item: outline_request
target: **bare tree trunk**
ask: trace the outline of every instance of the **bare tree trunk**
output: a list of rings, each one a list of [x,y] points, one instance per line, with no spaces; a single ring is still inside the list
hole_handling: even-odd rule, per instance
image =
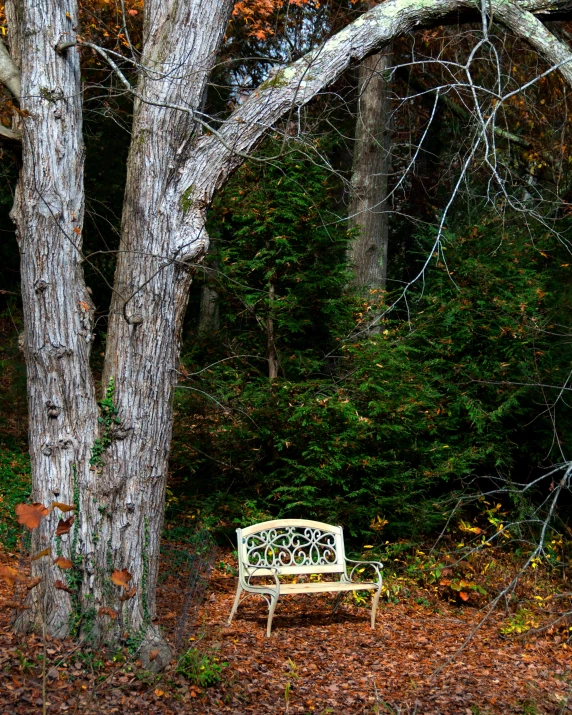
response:
[[[275,286],[273,281],[270,281],[269,286],[269,291],[268,295],[269,301],[269,311],[266,320],[267,355],[269,380],[272,381],[278,377],[278,359],[275,342],[274,322],[272,315],[273,304],[275,297]]]
[[[358,111],[352,172],[352,193],[349,210],[349,227],[356,230],[357,234],[349,244],[348,261],[354,272],[354,284],[361,289],[385,288],[387,275],[388,229],[388,207],[387,203],[388,181],[391,159],[391,103],[389,90],[388,69],[392,63],[392,54],[389,48],[381,53],[375,54],[362,61],[359,72],[358,89]]]
[[[219,296],[217,291],[206,283],[202,285],[201,294],[201,299],[198,332],[204,334],[219,330]]]
[[[29,445],[33,477],[33,500],[48,505],[55,501],[73,504],[79,500],[74,539],[77,552],[90,552],[91,536],[84,517],[84,504],[90,500],[90,451],[97,433],[97,407],[89,360],[91,346],[93,306],[83,278],[81,249],[84,206],[83,183],[84,150],[82,136],[81,82],[78,49],[72,48],[63,56],[56,54],[55,45],[77,25],[77,6],[75,0],[25,0],[8,8],[13,36],[12,49],[21,68],[23,157],[13,214],[21,256],[21,285],[25,330],[24,348],[27,370],[29,418]],[[19,625],[42,621],[41,593],[45,593],[47,630],[56,636],[68,633],[73,606],[71,594],[54,586],[58,580],[65,582],[67,577],[46,557],[32,563],[33,576],[42,576],[45,590],[35,589],[28,600],[31,610],[24,613]],[[59,515],[55,509],[33,534],[33,551],[40,551],[51,545],[53,555],[59,552],[77,562],[70,535],[54,538]]]
[[[220,326],[219,305],[219,295],[217,291],[208,280],[208,272],[201,290],[201,296],[198,331],[199,334],[206,334],[218,331]],[[209,262],[213,271],[218,271],[219,265],[218,260]],[[211,241],[211,251],[214,250],[215,241]]]
[[[104,499],[109,513],[103,538],[110,546],[116,568],[129,568],[138,592],[125,604],[131,629],[143,645],[141,652],[144,662],[150,649],[159,642],[159,633],[152,623],[155,612],[155,592],[172,426],[172,396],[177,377],[180,337],[192,273],[187,263],[201,257],[209,244],[202,211],[193,210],[179,184],[181,170],[199,131],[188,112],[171,110],[164,105],[176,105],[193,109],[199,107],[209,73],[224,32],[232,5],[230,0],[223,2],[166,3],[161,0],[146,3],[146,32],[143,64],[154,69],[159,81],[150,73],[142,74],[137,93],[146,101],[136,100],[122,222],[122,235],[114,286],[104,372],[104,386],[113,378],[116,386],[114,401],[117,408],[121,438],[114,439],[105,457],[105,465],[99,479],[100,499]],[[201,187],[201,176],[193,176],[189,183]],[[168,650],[163,648],[160,658],[168,660]],[[185,57],[192,57],[194,63],[185,65]],[[95,505],[90,518],[98,520]]]

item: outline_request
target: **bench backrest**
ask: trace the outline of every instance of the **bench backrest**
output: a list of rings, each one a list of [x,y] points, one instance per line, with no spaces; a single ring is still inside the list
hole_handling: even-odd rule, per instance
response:
[[[321,573],[343,573],[345,569],[345,557],[342,527],[315,521],[296,519],[285,519],[264,522],[250,526],[244,529],[237,529],[237,537],[240,574],[246,573],[258,576],[266,576],[272,573],[271,568],[278,568],[283,575]]]

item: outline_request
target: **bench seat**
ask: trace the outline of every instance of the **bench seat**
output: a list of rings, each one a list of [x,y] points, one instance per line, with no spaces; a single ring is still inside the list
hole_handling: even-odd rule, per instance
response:
[[[378,588],[378,584],[374,583],[356,583],[330,582],[322,582],[296,583],[280,583],[280,594],[310,593],[329,592],[345,592],[363,590],[374,590]]]
[[[364,590],[373,590],[371,628],[375,628],[375,618],[382,587],[382,564],[374,561],[355,561],[346,557],[345,553],[342,527],[310,520],[288,519],[263,522],[237,531],[239,578],[236,596],[228,621],[229,626],[239,606],[242,592],[260,594],[268,603],[267,638],[271,633],[273,614],[280,595],[307,593],[334,592],[338,594],[336,606],[343,593]],[[329,574],[338,580],[291,583],[279,580],[281,576]],[[374,572],[376,577],[375,581],[360,581],[355,578],[367,569]]]

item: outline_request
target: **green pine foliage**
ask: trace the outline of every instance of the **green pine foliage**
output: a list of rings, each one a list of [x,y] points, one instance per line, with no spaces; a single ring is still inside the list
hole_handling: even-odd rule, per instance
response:
[[[340,192],[339,184],[323,167],[305,157],[302,152],[288,147],[285,157],[279,161],[271,160],[282,149],[279,140],[266,143],[258,162],[251,162],[242,167],[212,208],[214,220],[209,231],[215,248],[208,261],[218,268],[209,279],[221,297],[220,305],[225,341],[224,350],[264,356],[266,342],[265,321],[269,317],[273,319],[282,376],[295,378],[322,368],[322,355],[333,346],[333,336],[352,327],[352,311],[342,292],[349,277],[344,262],[347,237],[343,220],[331,208]],[[260,365],[260,375],[268,373],[265,365]],[[212,340],[206,348],[217,349]],[[274,298],[270,293],[270,283],[274,286]]]
[[[271,516],[311,517],[345,525],[353,535],[371,537],[387,519],[383,538],[405,537],[433,530],[444,523],[453,497],[471,484],[503,480],[527,481],[569,452],[570,414],[558,387],[566,382],[572,355],[561,335],[568,331],[566,305],[570,282],[565,249],[553,237],[513,228],[509,233],[497,218],[485,215],[479,225],[462,227],[446,236],[443,253],[446,263],[436,258],[423,283],[414,287],[407,300],[383,316],[378,334],[351,334],[351,326],[391,305],[397,294],[373,292],[367,305],[346,291],[345,243],[348,239],[328,212],[338,188],[324,169],[294,154],[280,171],[271,164],[247,164],[220,198],[215,211],[225,219],[218,250],[221,327],[217,337],[207,336],[189,345],[183,362],[190,377],[176,393],[177,428],[172,470],[184,505],[200,504],[215,522],[231,527]],[[275,319],[281,371],[278,379],[270,384],[265,371],[264,320],[269,311]],[[417,251],[425,257],[435,237],[429,234],[417,237]],[[270,277],[277,283],[276,300],[269,302],[266,289]]]

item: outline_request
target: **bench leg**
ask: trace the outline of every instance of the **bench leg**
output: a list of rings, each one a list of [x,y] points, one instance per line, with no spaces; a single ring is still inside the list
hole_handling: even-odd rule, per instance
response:
[[[271,633],[272,622],[275,609],[278,599],[278,595],[277,593],[271,597],[271,601],[269,607],[269,611],[267,625],[267,637],[270,637]]]
[[[336,596],[332,610],[331,615],[333,616],[337,611],[341,603],[344,593],[340,591]]]
[[[371,624],[371,628],[375,630],[376,613],[381,593],[381,588],[375,592],[372,601]]]
[[[233,618],[237,610],[239,603],[242,590],[240,583],[238,583],[237,591],[232,609],[229,617],[227,622],[227,626],[230,626]]]

